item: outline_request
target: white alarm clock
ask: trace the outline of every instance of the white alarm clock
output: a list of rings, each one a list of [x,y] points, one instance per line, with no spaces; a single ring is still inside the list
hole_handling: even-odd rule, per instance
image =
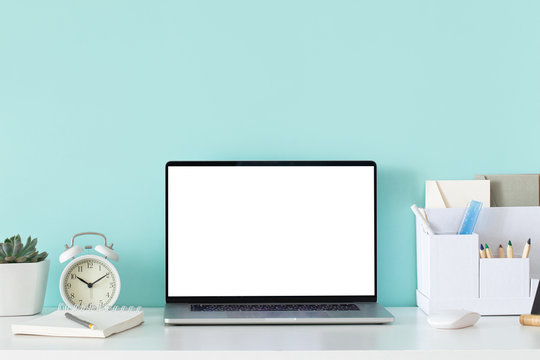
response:
[[[118,256],[113,249],[113,244],[107,246],[107,240],[104,234],[93,232],[78,233],[74,235],[71,242],[71,246],[65,245],[66,249],[59,257],[60,263],[63,263],[70,259],[73,259],[67,264],[60,277],[60,293],[65,304],[71,308],[83,308],[87,309],[100,308],[105,308],[114,305],[118,298],[121,286],[120,278],[118,272],[114,266],[108,259],[118,261]],[[83,247],[74,245],[75,238],[83,235],[97,235],[103,237],[105,245],[95,245],[94,250],[104,256],[90,255],[84,255],[75,257],[83,251]],[[84,249],[92,249],[92,246],[86,245]]]

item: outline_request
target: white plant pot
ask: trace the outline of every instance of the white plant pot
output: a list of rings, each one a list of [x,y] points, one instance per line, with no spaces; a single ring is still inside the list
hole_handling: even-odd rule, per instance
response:
[[[2,287],[2,291],[0,291],[0,316],[9,316],[34,315],[42,311],[44,301],[50,264],[50,259],[44,261],[33,263],[0,264],[0,283]]]

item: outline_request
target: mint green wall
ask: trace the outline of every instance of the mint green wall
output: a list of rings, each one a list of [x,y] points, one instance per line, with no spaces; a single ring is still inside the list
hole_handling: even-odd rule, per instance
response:
[[[62,268],[56,258],[75,232],[102,231],[115,243],[121,259],[118,266],[123,282],[120,304],[161,305],[164,301],[164,164],[169,159],[373,159],[379,163],[379,295],[384,305],[413,305],[416,281],[414,222],[409,207],[413,202],[423,206],[424,179],[469,179],[476,173],[516,173],[539,172],[540,90],[540,1],[388,1],[274,1],[92,1],[1,1],[0,11],[0,237],[15,234],[39,236],[41,248],[50,252],[52,262],[46,306],[59,303],[58,280]]]

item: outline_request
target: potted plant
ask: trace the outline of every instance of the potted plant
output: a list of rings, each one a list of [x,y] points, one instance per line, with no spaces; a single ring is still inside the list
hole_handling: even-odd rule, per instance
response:
[[[26,244],[22,243],[20,235],[16,235],[0,243],[0,282],[2,285],[2,291],[0,291],[0,316],[32,315],[41,312],[43,305],[46,289],[50,261],[46,258],[48,254],[44,252],[39,253],[36,249],[37,242],[37,238],[28,237]]]

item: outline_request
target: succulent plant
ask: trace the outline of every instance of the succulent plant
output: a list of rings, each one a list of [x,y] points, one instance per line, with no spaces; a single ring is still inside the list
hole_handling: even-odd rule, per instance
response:
[[[33,239],[29,236],[24,247],[19,234],[6,239],[3,243],[0,243],[0,264],[7,263],[29,263],[43,261],[48,256],[48,252],[42,252],[40,253],[36,250],[37,238]]]

